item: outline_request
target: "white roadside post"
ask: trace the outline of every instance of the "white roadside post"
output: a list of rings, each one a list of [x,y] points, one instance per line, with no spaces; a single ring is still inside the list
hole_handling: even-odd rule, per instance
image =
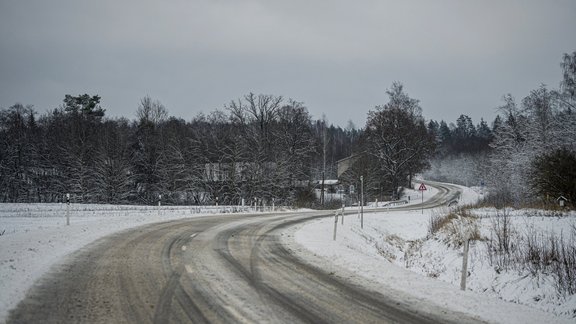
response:
[[[66,225],[70,225],[70,210],[69,212],[70,206],[70,195],[68,192],[66,195]]]
[[[467,266],[468,268],[468,259],[470,242],[474,234],[473,229],[469,223],[465,222],[464,217],[458,216],[460,222],[460,228],[459,233],[460,231],[462,239],[464,244],[463,251],[463,256],[461,274],[461,282],[460,287],[462,291],[466,290],[466,284],[468,273]]]
[[[469,249],[470,239],[468,234],[467,233],[464,242],[463,260],[462,264],[461,281],[461,282],[460,286],[462,291],[466,290],[467,270],[468,259]]]
[[[363,208],[364,200],[363,187],[364,189],[363,180],[363,176],[360,177],[361,183],[361,201],[360,205],[361,215],[361,227],[363,230]]]
[[[341,216],[341,223],[343,226],[344,222],[344,213],[345,205],[346,204],[342,203]]]
[[[158,213],[159,217],[161,213],[161,202],[162,196],[160,193],[158,196]]]

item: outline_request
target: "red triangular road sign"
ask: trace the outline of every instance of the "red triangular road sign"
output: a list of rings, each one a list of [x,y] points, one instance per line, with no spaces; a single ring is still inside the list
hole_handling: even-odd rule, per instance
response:
[[[421,191],[426,191],[427,189],[425,185],[423,184],[425,183],[421,183],[421,184],[418,190]]]

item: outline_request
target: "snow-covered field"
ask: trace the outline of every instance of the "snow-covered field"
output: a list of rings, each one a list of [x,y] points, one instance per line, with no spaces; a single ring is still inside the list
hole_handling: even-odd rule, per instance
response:
[[[249,207],[242,208],[234,206],[206,207],[180,207],[162,206],[161,208],[149,206],[79,205],[71,205],[69,210],[70,226],[66,225],[67,206],[63,204],[0,204],[0,265],[0,323],[7,315],[8,311],[18,303],[36,280],[67,255],[98,239],[116,232],[142,225],[184,218],[204,216],[213,213],[228,213],[241,210],[252,211]]]
[[[364,228],[360,229],[360,221],[356,214],[345,216],[344,225],[338,219],[337,240],[333,241],[334,218],[316,220],[303,225],[293,233],[295,241],[318,257],[328,262],[352,271],[375,285],[382,285],[382,289],[391,289],[431,301],[454,310],[472,314],[489,321],[512,323],[573,322],[576,318],[576,296],[561,296],[556,293],[552,277],[543,275],[533,276],[523,271],[496,272],[487,259],[486,245],[479,242],[470,246],[468,265],[467,292],[460,291],[463,248],[453,243],[448,232],[440,232],[430,236],[428,229],[431,215],[446,214],[450,210],[398,211],[391,210],[364,214]],[[534,228],[546,231],[567,232],[576,222],[576,213],[571,213],[561,217],[536,216],[526,217],[527,211],[514,211],[511,218],[517,232],[527,228]],[[489,217],[495,210],[476,210],[477,215],[485,217],[477,220],[482,236],[487,237],[492,224]],[[460,204],[471,203],[478,199],[479,195],[467,188],[461,187],[464,191]],[[501,299],[529,306],[525,307],[501,301]]]
[[[364,229],[360,229],[360,222],[356,213],[345,216],[344,225],[338,222],[337,241],[332,241],[334,217],[312,221],[289,230],[291,234],[284,237],[299,246],[303,254],[321,258],[326,266],[343,267],[372,286],[393,290],[409,300],[425,300],[458,312],[468,313],[491,322],[525,323],[550,322],[574,322],[575,296],[565,299],[555,294],[549,277],[533,278],[522,273],[495,273],[494,268],[482,259],[484,244],[475,244],[470,249],[468,291],[459,291],[462,249],[454,246],[439,233],[434,236],[428,235],[428,223],[432,213],[442,213],[446,210],[398,211],[379,204],[368,209],[379,209],[377,213],[364,214]],[[232,207],[205,208],[183,207],[159,207],[92,205],[73,205],[70,210],[70,226],[66,226],[66,204],[0,204],[0,308],[0,322],[25,294],[32,284],[54,265],[76,250],[107,235],[126,229],[152,223],[205,215],[209,213],[234,211]],[[560,229],[570,225],[576,218],[575,214],[565,217],[533,216],[527,222],[522,213],[517,212],[516,225],[528,224],[543,229]],[[474,202],[479,195],[464,187],[461,204]],[[410,196],[410,204],[422,201],[418,192],[407,190],[405,199]],[[484,235],[489,222],[487,217],[479,220]],[[505,302],[496,297],[528,305],[533,309]],[[436,191],[430,187],[424,198],[432,197]],[[477,210],[485,216],[494,211]],[[549,312],[538,311],[535,307]]]

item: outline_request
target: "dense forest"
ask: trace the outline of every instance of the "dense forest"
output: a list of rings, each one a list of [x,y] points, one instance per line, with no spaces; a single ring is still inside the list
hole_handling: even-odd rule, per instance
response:
[[[200,114],[188,121],[170,115],[162,103],[147,96],[137,104],[135,119],[109,118],[98,95],[65,95],[62,105],[44,114],[38,114],[34,107],[17,104],[0,110],[0,202],[60,202],[69,192],[74,202],[146,204],[156,204],[160,198],[166,204],[231,204],[272,203],[292,205],[311,205],[316,198],[312,190],[326,179],[337,179],[338,160],[355,157],[351,169],[339,176],[344,188],[357,184],[361,175],[365,180],[367,199],[393,199],[401,186],[409,185],[416,173],[430,179],[490,187],[493,194],[509,203],[521,203],[546,200],[551,201],[562,195],[570,201],[575,200],[576,130],[576,52],[562,58],[563,74],[560,89],[550,89],[543,85],[531,92],[519,103],[510,95],[505,95],[497,117],[491,123],[481,119],[477,124],[464,113],[454,122],[424,120],[419,100],[411,98],[399,82],[386,91],[389,101],[369,112],[365,127],[357,128],[350,122],[346,129],[329,124],[326,118],[313,120],[303,103],[279,96],[250,93],[206,115]]]
[[[135,120],[107,118],[99,96],[86,94],[77,96],[66,95],[61,106],[39,117],[33,107],[16,104],[0,111],[0,202],[62,202],[65,193],[70,193],[76,202],[154,204],[161,198],[165,204],[205,204],[209,203],[240,204],[243,198],[247,203],[255,198],[261,201],[293,204],[299,195],[307,196],[313,179],[336,178],[336,161],[351,154],[352,143],[357,140],[359,133],[352,125],[346,129],[330,125],[324,120],[312,121],[308,111],[301,103],[278,96],[249,94],[208,115],[200,114],[190,121],[170,116],[163,104],[149,97],[144,97],[137,108]]]

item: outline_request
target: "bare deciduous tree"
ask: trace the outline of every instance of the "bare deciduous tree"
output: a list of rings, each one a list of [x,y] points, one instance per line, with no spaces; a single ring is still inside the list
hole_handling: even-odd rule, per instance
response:
[[[136,115],[140,123],[140,124],[149,123],[157,125],[165,121],[168,117],[168,112],[164,105],[158,100],[153,100],[150,96],[146,96],[141,99],[139,106],[137,110]]]
[[[413,174],[420,171],[426,167],[427,160],[433,152],[434,144],[434,137],[428,133],[420,112],[418,101],[407,96],[400,84],[394,83],[391,90],[387,91],[391,99],[386,105],[379,107],[374,111],[370,111],[366,128],[367,150],[379,163],[383,176],[389,179],[392,189],[396,191],[399,186],[407,184]]]

